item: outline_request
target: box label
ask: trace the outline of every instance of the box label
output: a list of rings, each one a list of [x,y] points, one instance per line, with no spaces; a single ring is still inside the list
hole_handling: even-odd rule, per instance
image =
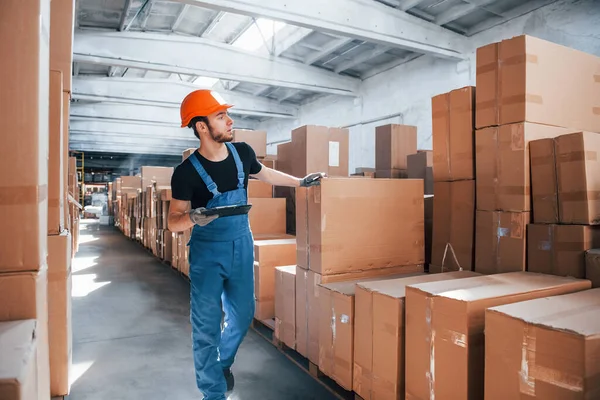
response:
[[[332,167],[339,167],[340,165],[339,157],[340,151],[340,143],[338,142],[330,141],[329,144],[329,166]]]

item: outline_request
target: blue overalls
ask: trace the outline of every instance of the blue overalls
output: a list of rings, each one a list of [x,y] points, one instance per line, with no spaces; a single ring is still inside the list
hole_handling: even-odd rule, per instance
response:
[[[194,226],[189,244],[189,253],[191,292],[191,316],[193,351],[197,385],[206,400],[225,400],[226,387],[223,369],[231,367],[238,349],[252,321],[255,309],[253,264],[254,260],[253,236],[250,228],[248,214],[215,219],[204,227]],[[223,193],[219,192],[217,186],[194,155],[189,158],[213,197],[208,203],[207,208],[230,205],[247,205],[247,192],[243,185],[245,176],[242,163],[236,150],[230,143],[226,144],[235,161],[238,181],[237,189]],[[224,326],[221,331],[222,312],[221,301],[225,312]]]

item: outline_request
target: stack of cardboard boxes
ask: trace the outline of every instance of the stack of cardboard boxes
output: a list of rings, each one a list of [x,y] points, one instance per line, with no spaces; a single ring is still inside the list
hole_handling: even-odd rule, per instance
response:
[[[69,210],[68,116],[71,87],[71,69],[74,2],[62,0],[15,1],[9,0],[0,4],[0,37],[5,44],[0,69],[4,72],[1,79],[0,107],[5,135],[0,139],[5,172],[0,177],[0,186],[3,192],[0,207],[4,236],[0,242],[0,398],[10,400],[24,398],[46,400],[53,396],[67,395],[69,391],[69,370],[71,359],[70,296],[71,281],[72,233],[78,227]]]
[[[430,272],[435,272],[473,269],[475,217],[475,150],[474,145],[475,87],[464,87],[432,98],[432,112],[433,172],[434,184],[432,250]]]
[[[591,83],[597,75],[600,58],[529,36],[520,36],[480,48],[477,52],[477,229],[476,270],[483,273],[492,273],[527,270],[528,238],[531,242],[529,254],[532,271],[584,277],[583,253],[594,243],[592,228],[555,226],[556,223],[592,225],[595,221],[587,215],[588,204],[592,204],[593,199],[587,195],[586,177],[594,174],[584,173],[587,160],[585,151],[594,151],[594,134],[580,132],[586,130],[600,133],[600,118],[594,110],[600,102],[600,94]],[[540,203],[538,212],[532,211],[530,163],[530,142],[539,139],[549,139],[533,149],[532,161],[533,170],[541,168],[542,182],[536,178],[540,192],[553,191],[559,176],[563,184],[565,215],[561,219],[559,209],[553,210]],[[557,154],[558,164],[551,160],[553,154]],[[567,254],[566,258],[556,258],[559,253]],[[575,136],[561,136],[578,132]],[[570,266],[556,264],[568,262]],[[532,220],[537,223],[527,227]]]
[[[376,167],[375,178],[408,178],[408,156],[417,152],[417,128],[413,126],[394,124],[376,127],[375,138],[375,161]]]

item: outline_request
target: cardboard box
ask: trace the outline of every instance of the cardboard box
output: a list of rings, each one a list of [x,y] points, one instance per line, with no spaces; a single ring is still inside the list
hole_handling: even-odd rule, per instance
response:
[[[352,390],[353,384],[354,344],[354,332],[357,327],[355,323],[355,293],[356,285],[366,281],[381,281],[381,277],[365,280],[356,280],[325,284],[319,285],[317,289],[318,293],[319,309],[319,370],[335,381],[346,390]],[[411,274],[402,274],[389,276],[383,279],[394,279],[411,276]]]
[[[291,134],[292,138],[292,146],[287,150],[292,153],[287,157],[284,151],[281,157],[285,160],[289,157],[291,164],[289,168],[293,176],[302,177],[306,176],[308,173],[328,171],[329,159],[329,131],[327,127],[310,125],[300,127],[293,130]]]
[[[275,290],[276,294],[275,299],[275,337],[291,349],[295,349],[295,325],[296,321],[295,312],[296,301],[295,288],[296,265],[282,266],[275,268]]]
[[[406,170],[408,167],[407,160],[407,156],[417,152],[417,127],[408,125],[390,124],[376,127],[375,138],[376,155],[375,158],[376,170],[380,171],[399,170]]]
[[[63,157],[64,140],[63,133],[63,79],[62,72],[51,70],[50,75],[49,142],[48,175],[48,234],[57,234],[65,228],[65,214],[64,210],[66,197],[64,179],[65,160]]]
[[[431,274],[357,283],[355,290],[354,321],[354,356],[353,389],[363,400],[388,399],[398,399],[404,397],[405,355],[405,290],[407,285],[446,280],[467,278],[480,275],[470,271],[460,271],[438,274]],[[409,359],[408,366],[412,365]]]
[[[266,146],[267,147],[267,131],[255,131],[238,129],[234,129],[232,133],[233,135],[233,142],[244,142],[248,144],[255,152],[257,157],[265,157],[267,154]]]
[[[171,232],[172,237],[171,238],[171,245],[172,251],[171,264],[174,268],[178,269],[179,263],[179,245],[178,245],[180,233],[178,232]]]
[[[121,185],[123,192],[127,189],[141,190],[142,188],[142,178],[139,176],[122,176],[121,179]],[[147,186],[143,186],[144,188]]]
[[[195,148],[188,148],[190,149],[186,149],[182,154],[182,162],[184,161],[192,154],[198,149]]]
[[[309,268],[309,255],[308,251],[309,247],[308,238],[308,189],[300,187],[296,189],[296,211],[295,215],[296,223],[297,262],[297,265],[302,268],[308,270]]]
[[[48,186],[49,118],[49,58],[50,2],[46,0],[35,1],[9,0],[2,2],[2,22],[0,26],[0,36],[3,40],[0,68],[2,75],[0,79],[0,115],[2,135],[0,139],[1,167],[7,173],[0,174],[0,219],[2,226],[0,237],[0,272],[38,270],[46,264],[46,238],[48,227]]]
[[[476,210],[476,234],[475,271],[486,274],[521,271],[527,271],[527,234],[526,229],[530,221],[530,212],[498,212]]]
[[[586,268],[586,278],[592,282],[592,287],[596,288],[600,286],[600,249],[591,249],[586,252],[585,260]]]
[[[172,258],[173,247],[172,246],[172,232],[168,230],[163,230],[162,235],[162,253],[161,257],[163,260],[170,261]]]
[[[558,187],[559,214],[561,224],[584,224],[595,225],[600,224],[600,183],[600,163],[597,156],[600,151],[600,133],[582,132],[560,136],[555,139],[556,151]]]
[[[589,399],[596,398],[600,388],[597,377],[598,369],[597,357],[600,334],[600,288],[580,292],[536,299],[518,303],[488,308],[485,312],[485,400],[501,400],[519,398],[542,399]]]
[[[475,181],[457,181],[455,182],[438,182],[434,183],[433,213],[432,246],[431,264],[440,269],[434,268],[435,272],[439,272],[463,269],[468,270],[473,270],[474,246],[475,238],[474,234],[475,226]],[[454,255],[457,257],[455,262]],[[446,255],[444,260],[444,252]]]
[[[581,279],[586,278],[585,255],[586,251],[600,246],[600,227],[577,225],[531,224],[527,227],[528,237],[528,271],[563,276],[570,276]]]
[[[51,12],[50,16],[51,20],[50,29],[50,69],[62,71],[63,86],[65,91],[70,93],[72,89],[71,85],[72,77],[73,45],[75,10],[75,0],[51,0]]]
[[[72,286],[71,263],[72,259],[71,234],[66,231],[58,235],[48,235],[48,307],[50,370],[50,388],[51,396],[67,396],[70,391],[70,371],[72,360],[72,315],[71,298]]]
[[[558,190],[554,139],[538,139],[530,142],[531,185],[531,193],[533,205],[533,209],[532,218],[535,223],[559,223]]]
[[[14,321],[0,322],[0,356],[0,398],[4,400],[34,400],[41,399],[38,394],[37,367],[37,354],[36,321],[33,319]]]
[[[142,185],[142,189],[146,191],[146,188],[156,182],[156,186],[163,186],[170,187],[171,183],[171,179],[174,169],[173,167],[162,167],[142,166],[140,169],[141,173]]]
[[[389,169],[385,170],[376,170],[374,177],[380,179],[404,179],[408,178],[407,170],[405,169]]]
[[[308,171],[308,173],[315,172],[327,172],[328,176],[338,176],[347,177],[349,174],[349,130],[344,128],[329,128],[329,149],[328,153],[329,159],[327,171]]]
[[[277,146],[277,170],[294,176],[294,167],[293,169],[294,161],[292,158],[294,155],[294,143],[290,142],[279,144]]]
[[[475,178],[474,129],[474,104],[475,88],[470,86],[432,97],[432,132],[433,154],[433,176],[435,182],[444,181],[471,180]]]
[[[433,183],[433,151],[428,150],[426,151],[420,151],[415,154],[409,155],[407,159],[408,166],[407,173],[407,177],[410,179],[424,179],[424,194],[434,194]]]
[[[365,280],[376,278],[382,279],[386,277],[402,274],[414,274],[423,272],[423,265],[411,265],[398,267],[359,271],[346,274],[336,275],[321,275],[317,273],[297,267],[296,272],[296,351],[308,359],[314,364],[319,365],[319,292],[317,289],[318,285],[322,283],[326,284],[337,282]]]
[[[250,227],[253,233],[260,234],[264,234],[268,233],[273,234],[286,234],[286,200],[279,198],[249,198],[247,203],[252,204],[249,214]]]
[[[276,169],[275,162],[276,164],[276,160],[272,159],[268,159],[266,158],[264,159],[260,159],[259,162],[264,166],[271,169]]]
[[[275,198],[284,198],[286,206],[286,232],[290,234],[296,234],[296,190],[300,188],[291,187],[287,187],[275,186],[273,192]]]
[[[48,320],[48,271],[46,266],[36,272],[6,273],[0,274],[0,322],[30,319],[36,319],[37,355],[37,361],[38,399],[50,399],[50,366]]]
[[[249,179],[248,184],[247,190],[247,194],[249,198],[273,198],[273,185],[254,179]]]
[[[172,190],[169,188],[164,188],[160,190],[160,200],[164,202],[167,202],[172,200]]]
[[[262,304],[258,308],[257,319],[263,320],[275,317],[275,279],[276,273],[275,268],[279,266],[285,266],[295,264],[296,260],[296,241],[293,239],[267,240],[255,240],[254,244],[255,262],[254,266],[255,270],[255,298]]]
[[[69,121],[70,111],[70,94],[63,91],[62,100],[62,129],[63,135],[62,142],[63,148],[62,152],[63,158],[63,178],[64,210],[63,209],[65,227],[70,227],[69,215],[68,186],[69,182],[68,178],[69,174],[68,166],[69,154],[69,124],[64,123],[64,121]]]
[[[425,399],[433,397],[443,399],[482,399],[484,395],[484,346],[485,308],[521,302],[527,300],[581,291],[591,287],[590,281],[524,272],[516,272],[413,285],[406,287],[406,360],[411,360],[411,368],[406,368],[406,397],[410,399]]]
[[[425,265],[431,264],[432,251],[433,231],[433,219],[434,199],[434,195],[424,195],[424,211],[425,233]]]
[[[487,115],[478,118],[478,127],[516,123],[524,121],[596,132],[600,132],[600,114],[595,111],[600,104],[600,93],[594,84],[600,65],[600,57],[526,35],[522,35],[510,39],[504,40],[498,44],[498,50],[495,55],[492,46],[485,51],[478,52],[477,57],[483,56],[486,60],[477,60],[477,88],[483,92],[478,101],[477,113],[485,111]],[[497,83],[490,84],[496,71]]]
[[[476,186],[477,190],[477,209],[491,211],[531,211],[530,167],[529,142],[533,140],[555,137],[571,131],[567,129],[528,123],[520,123],[485,129],[477,132],[476,138],[477,150]]]
[[[323,275],[344,274],[355,271],[361,271],[407,265],[424,264],[424,223],[423,182],[419,180],[392,180],[337,178],[329,178],[317,186],[310,187],[307,193],[308,201],[308,220],[309,268],[315,272]],[[297,221],[298,225],[307,222]]]
[[[487,127],[499,125],[498,116],[498,86],[499,66],[498,61],[499,43],[493,43],[477,49],[476,54],[476,128],[481,129]]]

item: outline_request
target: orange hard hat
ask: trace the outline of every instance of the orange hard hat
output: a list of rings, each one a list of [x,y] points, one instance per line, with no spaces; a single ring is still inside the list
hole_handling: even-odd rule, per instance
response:
[[[187,127],[193,118],[201,116],[205,117],[218,111],[227,109],[233,106],[225,102],[218,93],[216,93],[210,90],[196,90],[187,95],[181,103],[180,112],[182,124],[181,127]]]

